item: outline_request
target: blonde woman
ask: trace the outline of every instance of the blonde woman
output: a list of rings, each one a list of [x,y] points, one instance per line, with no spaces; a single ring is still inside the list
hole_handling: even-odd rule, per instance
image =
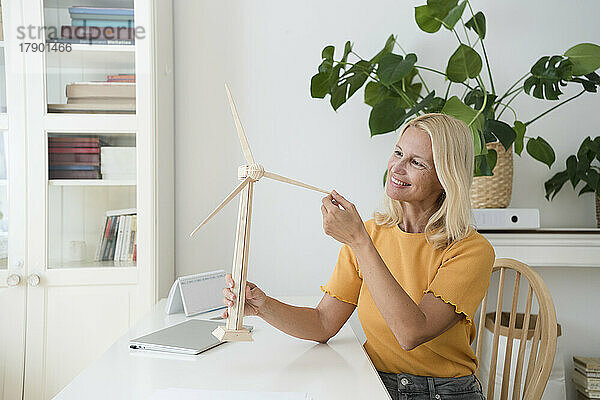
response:
[[[490,243],[470,226],[471,211],[469,198],[474,162],[472,136],[464,122],[443,114],[427,114],[411,120],[403,128],[389,160],[383,212],[375,213],[375,218],[364,223],[353,204],[334,191],[323,199],[321,208],[325,233],[343,244],[334,270],[328,283],[322,288],[324,295],[317,308],[304,308],[287,305],[267,296],[255,284],[247,283],[245,315],[258,315],[275,327],[289,334],[303,339],[325,342],[336,334],[356,308],[367,339],[364,347],[380,375],[392,399],[438,399],[442,398],[483,399],[481,387],[474,374],[479,362],[470,346],[475,337],[474,314],[488,287],[495,254]],[[234,298],[231,289],[224,289],[224,303],[232,306]],[[234,284],[229,274],[226,281],[230,288]]]

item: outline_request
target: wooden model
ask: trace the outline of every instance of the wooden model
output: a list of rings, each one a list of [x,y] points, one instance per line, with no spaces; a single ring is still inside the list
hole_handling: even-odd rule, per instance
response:
[[[189,236],[192,236],[238,194],[242,193],[240,198],[234,256],[233,260],[232,275],[234,282],[233,291],[235,295],[234,305],[228,308],[228,316],[226,325],[218,327],[213,333],[220,341],[252,341],[251,333],[242,326],[244,313],[245,293],[249,247],[250,226],[253,196],[253,185],[263,177],[272,179],[313,190],[326,194],[331,194],[328,191],[266,171],[262,165],[256,163],[253,157],[233,101],[229,88],[225,85],[230,105],[244,156],[248,164],[238,167],[238,178],[242,181],[194,230]]]

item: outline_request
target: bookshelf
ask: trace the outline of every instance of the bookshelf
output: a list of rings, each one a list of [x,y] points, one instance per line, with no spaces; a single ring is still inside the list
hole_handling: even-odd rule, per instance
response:
[[[0,212],[4,212],[4,197],[10,207],[10,229],[4,237],[0,218],[0,292],[0,315],[7,316],[0,325],[0,398],[51,398],[134,323],[160,298],[166,296],[174,277],[173,121],[172,0],[1,0],[6,32],[14,32],[18,26],[60,26],[71,24],[70,6],[134,8],[135,24],[145,27],[146,36],[131,45],[72,44],[71,51],[22,52],[19,45],[30,40],[9,36],[0,48],[0,86],[0,97],[6,92],[7,113],[0,113],[0,142],[10,154],[9,176],[0,179]],[[67,104],[66,88],[69,83],[107,79],[107,74],[135,74],[134,99],[135,112],[126,114],[95,112],[60,113],[49,111],[48,104]],[[98,260],[97,250],[102,238],[108,211],[120,209],[136,209],[135,261],[125,259],[130,248],[124,246],[120,259]],[[82,178],[77,171],[93,171],[95,178]],[[16,286],[7,287],[8,277],[19,276]],[[8,259],[2,264],[3,245],[8,242]],[[98,138],[96,145],[82,145],[84,139]],[[81,157],[77,154],[96,155],[100,157]],[[86,343],[75,349],[72,343]],[[89,149],[78,153],[75,148]],[[36,42],[46,42],[46,36]],[[75,171],[64,174],[55,171]],[[2,151],[0,146],[0,174]]]

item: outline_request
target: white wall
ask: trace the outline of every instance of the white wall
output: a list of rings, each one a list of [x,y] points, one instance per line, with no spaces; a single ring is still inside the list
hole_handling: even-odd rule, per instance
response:
[[[176,252],[177,276],[218,268],[230,269],[238,202],[232,203],[191,240],[187,234],[237,185],[236,170],[243,160],[222,83],[229,82],[255,158],[269,170],[324,188],[334,188],[355,203],[364,219],[368,219],[382,198],[381,178],[396,137],[392,134],[369,138],[368,119],[370,108],[363,103],[362,90],[336,113],[326,101],[309,98],[309,81],[320,61],[320,51],[327,43],[341,48],[346,40],[352,40],[358,53],[368,58],[381,48],[389,34],[394,33],[405,49],[419,55],[419,64],[444,69],[448,58],[457,46],[454,36],[447,31],[432,35],[420,32],[414,23],[413,8],[417,3],[387,0],[307,2],[255,1],[203,1],[179,0],[175,2],[176,181]],[[263,179],[256,185],[252,229],[249,278],[274,295],[319,294],[318,286],[326,282],[337,257],[339,244],[322,233],[319,194]],[[578,42],[599,42],[600,32],[597,17],[600,7],[595,0],[568,2],[511,0],[502,2],[473,1],[474,8],[485,12],[488,20],[487,48],[498,92],[505,89],[529,69],[540,56],[559,54]],[[578,196],[566,187],[551,204],[544,199],[543,182],[563,167],[566,155],[575,152],[583,137],[600,135],[600,95],[585,95],[530,126],[529,136],[543,135],[557,150],[557,162],[552,171],[528,156],[516,157],[512,207],[540,207],[543,227],[593,227],[595,223],[593,195]],[[590,278],[599,279],[600,271],[574,270],[553,292],[559,312]],[[572,348],[582,352],[590,316],[583,323],[563,326],[565,358],[570,360]],[[524,122],[552,105],[525,95],[513,103]],[[595,318],[589,334],[599,335],[600,323]],[[588,293],[582,301],[599,302],[598,294]],[[434,87],[445,90],[434,76],[426,75]]]

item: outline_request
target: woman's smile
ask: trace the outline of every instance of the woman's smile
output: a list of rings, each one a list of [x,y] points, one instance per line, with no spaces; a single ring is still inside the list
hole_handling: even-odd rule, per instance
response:
[[[393,186],[400,188],[404,188],[412,186],[410,184],[403,181],[392,176],[390,176],[390,182],[391,182]]]

